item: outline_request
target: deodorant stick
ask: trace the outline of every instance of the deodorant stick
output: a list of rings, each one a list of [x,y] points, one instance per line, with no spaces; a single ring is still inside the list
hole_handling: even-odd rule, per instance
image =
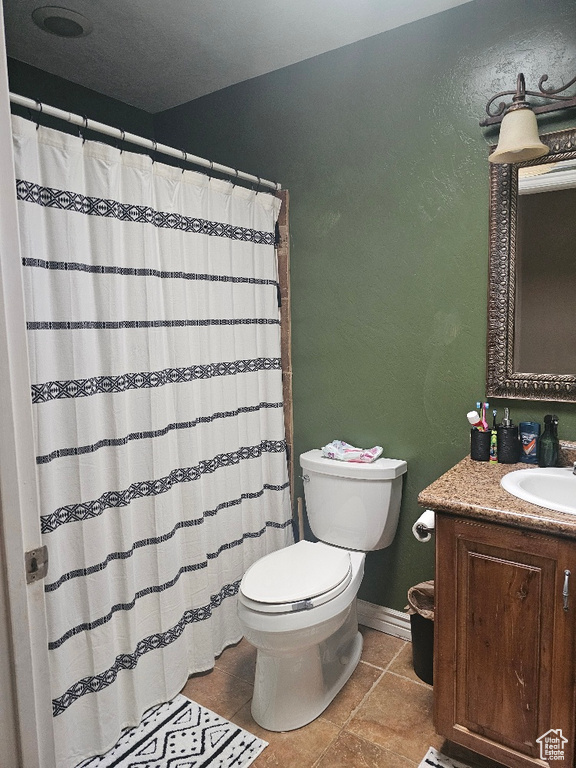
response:
[[[537,464],[537,457],[538,441],[540,433],[540,424],[536,422],[520,422],[519,429],[521,445],[521,450],[520,461],[529,464]]]

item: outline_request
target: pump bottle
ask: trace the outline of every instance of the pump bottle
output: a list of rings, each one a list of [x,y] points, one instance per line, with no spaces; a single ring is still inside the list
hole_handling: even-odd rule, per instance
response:
[[[513,424],[509,416],[509,408],[504,408],[504,417],[497,429],[497,459],[499,463],[511,464],[519,461],[521,444],[520,444],[518,426]]]

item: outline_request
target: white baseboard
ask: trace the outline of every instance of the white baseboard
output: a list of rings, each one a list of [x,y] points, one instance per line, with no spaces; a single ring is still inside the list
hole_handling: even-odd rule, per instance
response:
[[[357,600],[357,606],[358,622],[366,626],[405,640],[411,641],[411,631],[410,618],[407,613],[388,608],[361,600]]]

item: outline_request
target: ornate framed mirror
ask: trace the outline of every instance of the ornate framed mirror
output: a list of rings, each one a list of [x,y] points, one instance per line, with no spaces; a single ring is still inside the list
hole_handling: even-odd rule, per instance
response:
[[[490,238],[487,352],[487,395],[497,397],[576,402],[576,129],[541,135],[541,140],[551,148],[548,155],[528,162],[511,165],[490,164]]]

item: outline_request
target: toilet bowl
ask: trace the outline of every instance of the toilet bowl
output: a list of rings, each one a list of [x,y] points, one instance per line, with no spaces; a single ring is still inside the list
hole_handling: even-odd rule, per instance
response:
[[[325,544],[302,541],[262,559],[248,570],[243,580],[244,586],[239,593],[238,613],[246,639],[258,649],[252,708],[254,720],[269,731],[286,731],[301,727],[315,719],[327,706],[351,675],[359,660],[362,647],[362,638],[358,630],[355,601],[364,570],[365,553],[338,550]],[[304,574],[302,570],[284,570],[292,565],[297,569],[307,565],[324,584],[315,584],[310,578],[310,589],[279,592],[279,596],[296,598],[283,602],[258,603],[248,596],[253,594],[249,580],[254,578],[254,586],[261,577],[267,584],[282,572]],[[326,566],[333,551],[342,562],[335,563],[332,575],[334,583],[319,593],[317,589],[331,582],[317,567],[321,563]],[[273,556],[278,554],[285,555],[277,568]]]
[[[247,570],[241,582],[238,598],[238,614],[246,639],[258,649],[251,714],[259,725],[271,731],[289,731],[309,723],[321,714],[349,678],[359,661],[362,648],[356,613],[356,597],[364,572],[365,551],[382,548],[390,544],[395,534],[400,506],[402,475],[406,470],[406,462],[382,458],[369,465],[352,465],[320,457],[320,451],[310,451],[299,458],[304,474],[308,518],[313,531],[322,541],[302,541],[263,557]],[[345,540],[353,543],[346,548]]]

